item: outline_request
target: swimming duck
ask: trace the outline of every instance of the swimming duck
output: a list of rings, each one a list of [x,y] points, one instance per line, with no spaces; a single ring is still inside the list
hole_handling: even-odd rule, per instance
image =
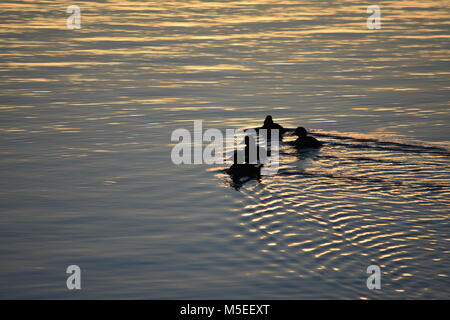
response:
[[[271,115],[267,115],[264,121],[264,123],[261,129],[276,129],[280,130],[280,134],[282,134],[286,131],[285,130],[282,126],[277,123],[274,123]]]
[[[245,136],[245,140],[244,159],[240,159],[238,155],[242,152],[242,150],[238,151],[238,150],[235,151],[232,159],[234,163],[226,172],[231,175],[235,178],[248,177],[252,177],[259,176],[261,171],[262,163],[260,156],[260,147],[256,144],[256,159],[250,156],[250,144],[252,143],[257,144],[254,138],[250,136]],[[265,154],[265,150],[262,150],[261,154]],[[252,160],[256,160],[256,163],[251,163]],[[243,163],[239,163],[238,164],[239,160],[243,161]]]
[[[262,165],[246,164],[240,164],[234,163],[227,171],[227,173],[231,176],[232,176],[233,180],[238,180],[244,177],[259,177],[261,173],[261,169]]]
[[[294,134],[299,137],[294,141],[294,147],[298,149],[309,148],[318,148],[320,147],[324,144],[315,138],[310,136],[308,136],[308,133],[306,129],[302,127],[299,127],[295,129]]]

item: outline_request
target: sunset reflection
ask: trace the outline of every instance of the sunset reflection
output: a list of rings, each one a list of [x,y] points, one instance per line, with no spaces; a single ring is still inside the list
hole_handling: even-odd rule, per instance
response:
[[[245,1],[80,1],[81,29],[67,29],[69,1],[26,1],[1,3],[0,130],[2,221],[0,232],[2,263],[0,270],[0,298],[56,299],[73,297],[60,283],[66,264],[81,263],[92,279],[80,298],[232,299],[433,299],[449,297],[450,231],[449,227],[450,163],[449,118],[450,78],[450,30],[448,1],[380,1],[382,29],[367,29],[367,4],[356,1],[249,0]],[[302,125],[324,145],[319,150],[295,150],[292,129],[281,142],[279,173],[235,185],[224,165],[176,165],[171,162],[172,132],[177,129],[192,130],[194,120],[203,120],[203,129],[259,129],[268,114],[289,130]],[[371,291],[366,286],[366,268],[373,264],[382,268],[384,289]]]

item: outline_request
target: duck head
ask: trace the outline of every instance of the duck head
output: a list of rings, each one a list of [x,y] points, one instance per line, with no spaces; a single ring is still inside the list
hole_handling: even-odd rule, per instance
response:
[[[264,126],[269,126],[273,124],[273,120],[271,115],[267,115],[264,121]]]
[[[297,127],[294,132],[295,136],[296,134],[297,136],[302,138],[307,136],[307,130],[303,127]]]

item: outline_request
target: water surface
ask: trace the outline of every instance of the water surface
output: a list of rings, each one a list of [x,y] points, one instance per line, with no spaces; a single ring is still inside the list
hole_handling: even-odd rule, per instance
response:
[[[382,30],[366,29],[366,4],[356,1],[116,1],[77,1],[81,9],[81,30],[67,30],[66,23],[68,1],[2,1],[0,68],[0,209],[0,298],[260,298],[283,299],[312,298],[446,298],[450,297],[449,262],[449,116],[450,80],[448,1],[378,1],[382,14]],[[259,125],[268,113],[288,128],[303,124],[327,145],[318,152],[297,153],[286,144],[282,144],[281,169],[277,175],[250,182],[238,190],[232,189],[222,167],[199,165],[174,166],[170,159],[172,131],[178,128],[193,130],[193,120],[202,119],[206,128],[245,128]],[[66,290],[66,266],[77,263],[82,268],[82,291]],[[366,289],[366,268],[373,263],[382,268],[382,289],[376,292]]]

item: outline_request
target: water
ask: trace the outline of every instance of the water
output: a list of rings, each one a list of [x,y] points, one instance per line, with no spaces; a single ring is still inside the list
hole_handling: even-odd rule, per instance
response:
[[[450,154],[448,105],[450,94],[448,1],[377,1],[382,11],[382,30],[366,29],[366,4],[355,1],[249,1],[88,1],[75,3],[81,7],[81,30],[66,29],[68,1],[17,1],[1,3],[0,132],[1,207],[0,242],[0,298],[261,298],[284,299],[313,298],[450,298],[449,174]],[[206,128],[245,128],[259,125],[268,113],[286,127],[304,125],[327,145],[318,152],[297,153],[283,142],[279,174],[247,183],[238,190],[233,189],[223,167],[200,165],[174,166],[170,159],[172,131],[178,128],[193,130],[193,119],[202,119]],[[82,268],[82,291],[66,290],[66,268],[73,263]],[[373,263],[382,269],[382,290],[371,291],[366,288],[366,268]]]

